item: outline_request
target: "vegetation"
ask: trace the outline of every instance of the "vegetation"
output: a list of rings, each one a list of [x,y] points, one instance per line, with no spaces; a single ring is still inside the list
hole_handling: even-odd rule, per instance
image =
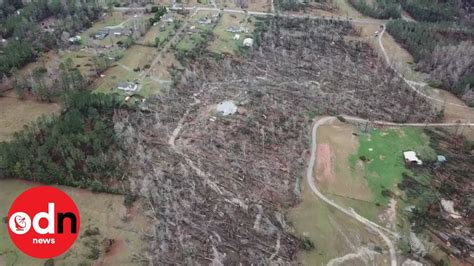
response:
[[[351,5],[360,12],[365,15],[376,18],[381,19],[400,18],[400,5],[397,0],[374,0],[372,5],[366,0],[350,0]]]
[[[444,162],[429,162],[418,168],[410,174],[404,174],[402,182],[397,186],[405,192],[402,201],[405,206],[411,206],[408,218],[413,230],[418,233],[428,230],[435,236],[445,235],[450,243],[456,250],[445,246],[443,249],[459,257],[468,257],[471,249],[467,243],[472,237],[472,230],[458,230],[468,224],[473,210],[470,197],[473,193],[471,185],[473,168],[472,157],[472,142],[457,134],[451,134],[439,129],[432,129],[424,131],[430,138],[430,145],[437,153],[445,156],[448,160]],[[453,201],[454,211],[460,214],[459,219],[452,219],[449,214],[440,205],[441,199]]]
[[[474,36],[474,31],[469,28],[464,28],[447,23],[431,23],[423,22],[419,23],[396,20],[387,23],[387,31],[410,52],[414,57],[418,68],[423,71],[430,73],[433,80],[432,84],[438,84],[461,97],[470,105],[474,105],[473,81],[474,71],[474,49],[471,41]]]
[[[118,147],[117,139],[113,129],[112,117],[114,108],[120,107],[121,102],[117,95],[93,94],[81,91],[65,94],[64,112],[58,117],[43,118],[25,127],[23,131],[16,133],[13,140],[7,143],[0,143],[0,178],[18,178],[52,184],[60,184],[83,187],[93,187],[95,191],[103,191],[107,190],[103,183],[118,175],[118,165],[110,152]]]
[[[402,180],[402,175],[407,172],[411,172],[405,166],[402,153],[407,150],[422,151],[426,157],[422,159],[435,160],[433,153],[429,146],[429,138],[418,129],[408,128],[404,129],[391,129],[384,131],[375,129],[359,137],[360,145],[357,154],[352,155],[349,160],[353,168],[359,160],[364,164],[365,172],[365,177],[374,196],[375,202],[381,204],[387,204],[389,199],[387,196],[391,195],[388,190],[393,189],[395,185]]]
[[[93,21],[97,19],[102,9],[96,0],[73,1],[47,0],[30,1],[26,6],[21,1],[13,0],[8,1],[3,1],[0,5],[0,36],[8,40],[7,46],[0,51],[0,76],[5,74],[10,76],[12,67],[18,68],[29,62],[33,61],[37,55],[41,52],[47,51],[62,45],[66,45],[68,41],[68,36],[75,34],[81,30],[91,26]],[[45,25],[43,26],[41,22],[46,19],[50,19],[54,21],[51,25]]]
[[[150,18],[149,20],[151,25],[153,25],[155,23],[160,21],[162,16],[164,16],[167,12],[166,7],[162,6],[155,6],[150,10],[154,13],[155,13],[154,17]]]
[[[452,0],[442,0],[444,1],[436,0],[400,0],[401,5],[403,9],[409,13],[412,17],[419,21],[427,21],[431,22],[446,21],[452,21],[457,17],[458,13],[456,7],[458,1]]]
[[[198,33],[194,34],[189,40],[182,40],[176,47],[176,57],[179,62],[183,65],[185,65],[192,61],[196,60],[204,54],[208,54],[206,47],[209,41],[213,36],[212,29],[201,29]]]

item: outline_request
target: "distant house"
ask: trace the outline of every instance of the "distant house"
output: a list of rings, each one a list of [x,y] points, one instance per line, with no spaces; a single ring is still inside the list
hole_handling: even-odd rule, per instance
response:
[[[238,27],[232,26],[233,27],[229,27],[226,31],[228,32],[235,33],[239,33],[248,32],[248,30],[247,29],[242,27]]]
[[[407,152],[403,152],[404,157],[405,161],[406,164],[410,164],[411,165],[415,164],[418,165],[422,165],[422,160],[421,160],[417,157],[416,152],[412,151],[405,151]]]
[[[104,29],[100,30],[94,35],[94,38],[98,40],[102,40],[106,38],[109,34],[109,31]]]
[[[117,85],[117,89],[122,90],[128,92],[132,92],[137,90],[138,89],[138,85],[137,83],[129,82],[122,82]]]
[[[240,38],[240,34],[235,34],[233,38],[235,40],[239,40]]]
[[[203,18],[200,18],[197,22],[197,23],[202,24],[210,24],[212,22],[211,19],[210,19],[207,17]]]
[[[243,45],[246,47],[252,47],[253,45],[253,39],[251,38],[246,38],[245,40],[244,38]]]

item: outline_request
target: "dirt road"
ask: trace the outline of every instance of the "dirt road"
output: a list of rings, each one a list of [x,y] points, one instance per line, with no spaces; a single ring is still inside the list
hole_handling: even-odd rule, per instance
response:
[[[356,212],[351,208],[346,208],[336,203],[328,198],[322,193],[317,188],[313,170],[317,157],[317,133],[318,127],[336,120],[336,117],[325,117],[315,122],[315,123],[312,129],[311,154],[310,160],[308,164],[306,176],[309,187],[316,196],[325,202],[347,215],[357,220],[378,233],[386,243],[389,248],[392,266],[397,266],[397,261],[396,252],[393,244],[390,238],[385,234],[387,233],[396,238],[398,238],[398,234],[363,217]],[[382,121],[369,121],[372,123],[388,126],[401,126],[405,127],[409,126],[414,127],[451,127],[460,125],[460,123],[414,123],[400,124]],[[348,116],[342,116],[345,120],[353,122],[369,122],[368,120],[360,118]],[[474,123],[464,123],[461,125],[474,126]]]

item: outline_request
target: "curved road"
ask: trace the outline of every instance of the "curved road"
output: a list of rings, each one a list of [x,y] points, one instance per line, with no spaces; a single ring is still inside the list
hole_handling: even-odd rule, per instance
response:
[[[386,233],[390,234],[398,239],[398,234],[391,231],[386,228],[375,223],[361,216],[351,208],[346,208],[340,205],[328,198],[317,188],[314,173],[314,167],[317,157],[317,133],[318,127],[336,120],[336,117],[324,117],[316,121],[312,129],[311,154],[310,160],[308,164],[306,175],[307,182],[310,188],[315,195],[322,200],[345,214],[357,220],[378,233],[386,243],[389,248],[392,266],[396,266],[397,264],[396,250],[392,242]],[[414,123],[400,124],[382,121],[370,121],[360,118],[348,116],[342,116],[345,120],[353,122],[370,122],[378,125],[393,126],[403,126],[426,127],[447,127],[463,125],[470,126],[474,126],[474,123],[446,123],[442,124],[438,123]]]

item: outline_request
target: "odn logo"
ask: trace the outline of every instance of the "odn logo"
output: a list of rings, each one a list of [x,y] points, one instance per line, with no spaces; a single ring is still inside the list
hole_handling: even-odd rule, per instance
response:
[[[73,200],[65,193],[57,188],[45,186],[41,186],[27,190],[17,197],[10,208],[8,216],[8,231],[13,242],[21,251],[30,256],[43,259],[56,257],[64,253],[72,246],[76,239],[80,228],[80,217],[78,209]]]

